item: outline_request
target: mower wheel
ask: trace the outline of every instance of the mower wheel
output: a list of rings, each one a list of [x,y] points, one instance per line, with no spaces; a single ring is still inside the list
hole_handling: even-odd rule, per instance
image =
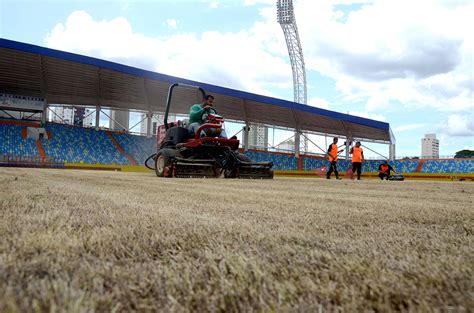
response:
[[[175,154],[175,151],[171,149],[162,149],[158,151],[155,161],[155,172],[158,177],[165,177],[166,172],[170,169],[169,168],[172,164],[172,158]]]

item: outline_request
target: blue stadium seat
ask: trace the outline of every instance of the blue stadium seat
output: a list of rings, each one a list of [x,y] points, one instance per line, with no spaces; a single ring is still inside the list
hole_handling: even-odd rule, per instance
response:
[[[46,155],[70,163],[103,164],[116,164],[125,165],[129,164],[128,159],[120,152],[107,135],[105,131],[77,127],[52,123],[47,123],[46,130],[52,133],[52,138],[48,140],[43,140],[42,142]]]
[[[23,139],[21,133],[25,126],[12,125],[8,124],[0,124],[0,154],[3,155],[30,156],[34,156],[39,157],[39,153],[34,139]]]
[[[144,161],[152,154],[156,153],[156,137],[146,138],[148,137],[134,135],[117,133],[113,133],[113,136],[125,151],[126,153],[130,155],[136,160],[139,165],[144,165]]]
[[[256,162],[273,162],[273,170],[296,170],[298,167],[298,162],[297,158],[293,155],[285,154],[272,153],[268,153],[257,151],[248,151],[244,153],[253,161]]]
[[[314,158],[303,158],[303,170],[308,171],[313,171],[318,168],[320,168],[324,166],[329,166],[329,161],[327,160],[318,159]]]
[[[414,173],[420,162],[421,161],[414,159],[416,160],[398,160],[390,162],[390,163],[394,169],[398,172],[405,173]]]
[[[426,160],[423,167],[421,172],[426,173],[474,173],[474,160],[470,159],[450,159],[448,160]]]

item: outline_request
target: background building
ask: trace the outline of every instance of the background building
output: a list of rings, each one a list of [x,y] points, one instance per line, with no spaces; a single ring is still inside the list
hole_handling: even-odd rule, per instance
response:
[[[151,129],[150,134],[152,135],[156,135],[158,126],[163,125],[164,123],[164,114],[159,113],[155,113],[152,117],[151,122]],[[140,133],[144,135],[147,134],[147,129],[148,125],[147,124],[146,113],[141,113],[140,118],[141,122],[140,123]],[[175,114],[169,114],[168,118],[168,122],[175,122],[179,120],[184,120],[189,118],[186,116],[178,116]]]
[[[83,127],[95,127],[95,113],[93,113],[91,114],[92,111],[95,111],[95,109],[85,108],[82,124]]]
[[[58,123],[62,123],[71,125],[73,123],[74,115],[74,111],[72,107],[55,107],[50,109],[55,113],[50,113],[50,120],[53,122]]]
[[[421,154],[421,158],[439,158],[439,141],[440,140],[436,139],[436,134],[425,134],[425,137],[421,139],[421,145],[422,149]]]
[[[249,136],[249,148],[252,149],[261,150],[265,150],[265,152],[268,148],[268,127],[264,126],[255,125],[251,125],[250,127]]]
[[[291,138],[284,141],[277,145],[277,149],[276,150],[280,152],[289,152],[294,151],[295,147],[295,143],[293,138]]]
[[[130,116],[129,111],[110,110],[109,128],[110,130],[121,131],[128,131],[129,126]]]
[[[90,114],[94,109],[85,108],[81,107],[68,107],[62,106],[60,107],[55,107],[49,108],[55,113],[50,113],[50,117],[49,120],[56,123],[72,125],[87,127],[95,127],[95,114]]]
[[[159,114],[153,114],[151,121],[151,132],[149,132],[153,135],[156,135],[157,128],[158,126],[163,124],[163,115]],[[140,133],[143,134],[147,134],[147,130],[148,126],[146,117],[147,115],[146,113],[142,113],[140,116],[141,121],[140,124]]]

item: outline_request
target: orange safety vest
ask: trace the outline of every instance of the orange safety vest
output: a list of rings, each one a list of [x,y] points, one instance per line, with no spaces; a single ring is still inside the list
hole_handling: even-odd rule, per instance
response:
[[[358,147],[353,147],[352,160],[352,162],[362,162],[362,148]]]
[[[329,155],[329,160],[330,162],[337,161],[338,159],[338,148],[337,144],[332,143],[330,147],[331,147],[331,149]]]
[[[381,167],[381,171],[385,173],[387,173],[389,168],[389,166],[384,164],[382,164]]]

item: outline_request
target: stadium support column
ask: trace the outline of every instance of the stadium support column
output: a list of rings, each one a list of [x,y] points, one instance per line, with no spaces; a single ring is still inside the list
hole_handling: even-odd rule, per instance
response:
[[[43,111],[41,117],[42,126],[43,124],[44,126],[47,121],[48,109],[48,105],[46,101],[45,100],[43,107]]]
[[[350,150],[351,142],[353,139],[348,136],[346,137],[345,146],[345,150],[346,160],[349,160],[350,158]]]
[[[295,157],[299,158],[300,156],[300,136],[301,138],[300,132],[298,129],[295,133]]]
[[[396,148],[395,143],[390,143],[389,148],[389,157],[390,161],[394,161],[396,157]]]
[[[249,132],[250,128],[249,124],[246,124],[243,128],[243,143],[244,151],[247,151],[249,146]]]
[[[100,120],[100,113],[101,109],[100,106],[97,106],[96,109],[96,116],[95,127],[98,128],[99,128]]]
[[[390,139],[389,148],[389,157],[390,161],[394,161],[396,158],[396,140],[394,135],[390,127],[389,130]]]
[[[147,114],[147,137],[150,137],[152,133],[151,127],[152,123],[152,120],[153,114],[150,110]]]

